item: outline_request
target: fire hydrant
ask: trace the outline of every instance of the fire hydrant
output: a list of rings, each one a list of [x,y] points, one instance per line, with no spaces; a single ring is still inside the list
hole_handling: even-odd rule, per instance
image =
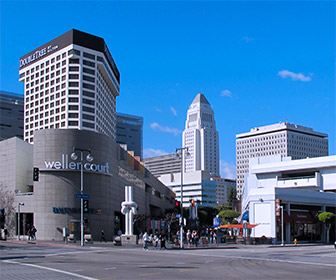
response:
[[[297,243],[297,239],[294,239],[294,244],[296,247]]]

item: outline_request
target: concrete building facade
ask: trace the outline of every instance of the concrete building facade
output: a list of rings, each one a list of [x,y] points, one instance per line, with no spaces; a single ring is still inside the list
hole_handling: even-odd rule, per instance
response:
[[[28,191],[18,191],[18,186],[10,185],[11,190],[16,192],[15,207],[20,203],[25,203],[21,208],[21,232],[25,235],[29,226],[33,224],[38,230],[37,235],[39,240],[62,240],[62,230],[64,226],[79,239],[80,229],[80,200],[76,196],[80,193],[81,177],[80,172],[82,164],[84,174],[83,179],[84,193],[90,196],[88,210],[84,215],[85,224],[84,231],[92,235],[94,240],[100,240],[100,230],[104,229],[107,240],[111,240],[119,228],[123,231],[124,218],[121,212],[121,202],[125,200],[125,186],[133,186],[134,200],[138,205],[138,213],[146,217],[145,222],[152,219],[160,220],[165,209],[172,208],[175,200],[175,195],[172,190],[165,186],[144,168],[108,136],[98,133],[84,130],[60,129],[47,129],[35,131],[33,146],[18,139],[22,145],[28,145],[31,153],[30,178],[24,185],[31,184],[33,167],[39,168],[39,180],[33,182],[33,188]],[[83,162],[80,161],[80,153],[77,160],[70,158],[74,148],[86,149],[90,151],[93,158],[91,162],[86,160],[87,153],[84,152]],[[19,149],[11,152],[8,148],[14,140],[10,139],[0,142],[1,149],[20,158],[27,155]],[[19,166],[23,164],[18,160],[14,165]],[[25,170],[20,169],[19,173],[27,174]],[[6,175],[0,179],[5,181]],[[115,221],[120,221],[118,226]]]
[[[4,91],[0,91],[0,140],[7,139],[13,137],[18,137],[23,139],[24,114],[23,106],[24,102],[23,96],[21,95]]]
[[[281,122],[276,124],[253,128],[249,132],[236,135],[236,159],[237,181],[237,196],[240,197],[242,193],[242,187],[244,183],[244,177],[249,171],[249,159],[251,158],[278,155],[290,156],[294,159],[301,159],[309,157],[319,157],[328,155],[328,143],[327,134],[314,131],[312,128],[302,126],[285,122]]]
[[[246,178],[244,185],[244,191],[242,197],[242,213],[248,211],[249,223],[258,225],[251,232],[251,238],[260,238],[264,236],[275,241],[280,242],[282,238],[281,233],[282,218],[284,222],[284,241],[292,244],[295,238],[300,242],[313,242],[326,241],[325,228],[318,222],[317,215],[322,212],[326,211],[336,213],[336,156],[332,156],[293,160],[289,157],[284,157],[278,155],[273,157],[256,158],[250,159],[250,171]],[[277,210],[277,204],[283,207],[284,214],[281,217],[281,211]],[[330,236],[334,236],[334,230]]]
[[[181,172],[181,160],[176,153],[171,153],[173,154],[169,154],[148,158],[144,159],[144,162],[146,167],[154,176],[159,177],[162,175],[167,174],[177,173]]]
[[[188,207],[190,199],[194,199],[198,205],[203,206],[207,206],[212,207],[216,205],[216,182],[211,180],[210,179],[210,173],[207,171],[195,171],[193,172],[188,172],[183,174],[183,207]],[[176,200],[181,201],[181,172],[177,173],[174,173],[162,175],[158,179],[165,185],[171,188],[176,194]]]
[[[235,180],[218,177],[212,177],[209,179],[216,182],[216,204],[219,205],[228,205],[229,203],[227,199],[228,199],[228,193],[230,188],[236,189],[236,182]]]

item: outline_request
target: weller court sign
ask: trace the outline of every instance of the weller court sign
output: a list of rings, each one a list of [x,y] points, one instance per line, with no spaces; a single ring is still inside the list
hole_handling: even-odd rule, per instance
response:
[[[63,170],[67,171],[72,170],[81,170],[81,167],[82,163],[73,161],[71,159],[67,154],[62,154],[62,159],[59,161],[45,161],[45,168],[48,169]],[[87,171],[95,172],[105,174],[110,174],[108,162],[105,163],[107,164],[100,164],[85,162],[83,162],[83,169]]]

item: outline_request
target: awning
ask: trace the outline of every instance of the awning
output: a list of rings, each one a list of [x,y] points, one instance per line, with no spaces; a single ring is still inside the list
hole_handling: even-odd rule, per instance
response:
[[[218,228],[224,228],[239,229],[243,229],[244,227],[244,225],[242,224],[225,224],[227,225],[222,225]],[[249,229],[253,228],[257,226],[257,224],[248,224],[247,227]]]
[[[308,224],[312,224],[314,223],[314,219],[311,213],[310,212],[292,211],[291,210],[290,217],[291,221],[295,223]]]

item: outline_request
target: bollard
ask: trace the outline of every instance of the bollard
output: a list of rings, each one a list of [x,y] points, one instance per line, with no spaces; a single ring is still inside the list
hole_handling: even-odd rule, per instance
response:
[[[297,239],[294,239],[294,245],[297,246]]]

